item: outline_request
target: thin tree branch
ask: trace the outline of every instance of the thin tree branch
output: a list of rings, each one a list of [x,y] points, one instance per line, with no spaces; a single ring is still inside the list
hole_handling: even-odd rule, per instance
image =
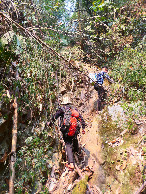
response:
[[[45,46],[47,48],[54,54],[67,63],[69,63],[69,67],[70,65],[74,68],[72,69],[75,69],[80,72],[84,74],[84,75],[90,79],[95,83],[95,81],[89,77],[86,73],[82,71],[78,68],[74,66],[74,65],[70,60],[70,62],[57,52],[44,42],[37,36],[33,34],[28,30],[20,25],[9,17],[7,16],[2,12],[0,12],[1,16],[2,15],[17,26],[19,28],[29,35],[30,36],[34,38],[37,42],[43,46]]]
[[[10,161],[10,173],[9,190],[9,194],[14,194],[14,187],[15,173],[15,169],[16,155],[17,139],[17,133],[18,117],[18,108],[17,99],[16,95],[17,97],[19,90],[16,86],[15,94],[14,103],[13,102],[14,111],[13,120],[12,137],[12,144],[11,148]],[[16,73],[15,78],[17,81],[18,79],[18,72],[17,67],[16,69],[17,62],[15,61],[16,62],[12,62],[12,63],[14,67],[15,69],[16,67],[15,73]]]
[[[78,167],[76,163],[75,165],[75,169],[76,167],[77,172],[82,179],[83,179],[83,176],[80,169]],[[89,191],[90,194],[94,194],[93,193],[88,183],[87,182],[87,187]]]
[[[145,189],[146,185],[146,181],[145,181],[135,194],[139,194]]]
[[[17,123],[18,117],[17,108],[18,110],[17,102],[17,98],[15,97],[13,105],[14,109],[13,123],[12,136],[12,142],[10,162],[10,174],[9,189],[9,194],[14,194],[14,188],[15,172],[15,167],[14,167],[16,159],[16,152],[17,136]]]
[[[72,21],[72,22],[85,21],[87,21],[95,19],[99,21],[99,23],[102,23],[106,28],[110,29],[110,27],[100,20],[98,18],[102,16],[94,16],[92,17],[86,18],[78,20],[79,19],[73,20]]]

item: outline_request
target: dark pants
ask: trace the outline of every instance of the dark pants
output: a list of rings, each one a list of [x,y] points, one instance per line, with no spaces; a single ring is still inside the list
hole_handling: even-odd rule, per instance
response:
[[[68,163],[74,163],[73,156],[73,152],[78,152],[78,141],[77,136],[71,137],[63,135],[63,137],[66,147],[66,151],[68,159]]]
[[[94,88],[98,93],[98,111],[101,111],[102,109],[102,101],[103,103],[106,99],[107,97],[107,91],[102,87],[104,86],[101,86],[96,83],[94,86]]]

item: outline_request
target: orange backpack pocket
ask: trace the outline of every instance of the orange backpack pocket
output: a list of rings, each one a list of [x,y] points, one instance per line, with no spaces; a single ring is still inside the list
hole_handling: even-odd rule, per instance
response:
[[[79,115],[78,110],[77,112],[74,108],[72,111],[71,117],[72,116],[73,117],[77,117],[78,119]]]
[[[70,125],[69,129],[68,136],[74,136],[76,131],[77,121],[78,120],[74,117],[71,117],[70,120]]]

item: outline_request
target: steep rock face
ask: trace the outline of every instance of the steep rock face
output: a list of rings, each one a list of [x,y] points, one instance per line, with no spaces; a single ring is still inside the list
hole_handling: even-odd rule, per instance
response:
[[[84,145],[84,148],[83,148],[87,156],[86,163],[87,166],[94,172],[92,177],[90,181],[88,182],[92,185],[95,185],[101,189],[103,189],[105,184],[105,174],[102,166],[104,162],[102,152],[102,143],[101,139],[99,135],[98,127],[99,120],[98,115],[94,114],[92,114],[94,115],[89,117],[90,121],[90,125],[86,128],[86,133],[83,137],[82,135],[81,144],[82,145]]]
[[[103,150],[102,148],[102,153],[104,156],[105,163],[103,167],[105,173],[106,181],[106,190],[110,192],[110,193],[115,192],[121,193],[121,194],[129,192],[135,193],[142,184],[144,180],[143,178],[144,166],[145,161],[144,160],[143,151],[144,143],[144,132],[142,133],[140,132],[145,122],[140,126],[137,125],[130,122],[130,118],[126,114],[122,107],[122,103],[120,102],[115,104],[104,109],[100,116],[99,125],[99,133],[102,140]],[[135,127],[138,129],[133,133]],[[110,185],[110,189],[108,189],[107,185]],[[129,125],[129,121],[130,123],[132,125]]]
[[[85,128],[86,133],[83,135],[81,130],[78,136],[79,144],[82,151],[83,157],[79,155],[80,156],[75,156],[75,160],[77,164],[80,169],[82,174],[89,174],[86,172],[92,172],[93,176],[89,176],[89,185],[91,185],[91,190],[99,191],[105,187],[105,174],[102,166],[104,162],[102,155],[102,142],[98,133],[98,127],[99,119],[97,114],[95,113],[97,108],[97,100],[98,96],[96,90],[95,92],[93,85],[88,84],[88,78],[84,78],[82,74],[83,79],[80,82],[79,75],[71,82],[67,81],[68,87],[63,86],[60,91],[62,95],[67,93],[71,96],[73,104],[79,111],[83,117],[86,123],[86,130]],[[65,170],[58,181],[55,177],[50,177],[50,180],[48,180],[47,188],[54,193],[61,193],[66,192],[71,193],[73,189],[81,179],[76,171],[74,172],[68,172],[64,169]],[[83,64],[85,68],[87,64]],[[73,90],[70,89],[73,88]]]
[[[122,127],[127,119],[121,106],[120,103],[115,104],[112,106],[108,106],[99,114],[96,113],[97,103],[98,96],[92,85],[87,86],[87,82],[83,81],[79,83],[75,82],[69,82],[69,86],[61,89],[63,95],[67,93],[70,93],[74,104],[79,110],[83,117],[86,123],[86,132],[84,136],[80,133],[79,137],[79,142],[83,152],[84,152],[84,159],[83,163],[79,163],[80,169],[87,167],[93,172],[88,181],[89,184],[93,190],[98,190],[100,194],[103,192],[125,194],[126,190],[134,192],[140,185],[142,181],[142,176],[141,172],[143,169],[144,158],[142,155],[142,148],[144,144],[142,137],[143,133],[135,135],[131,137],[127,133],[120,135],[123,131]],[[51,161],[49,161],[49,169],[53,168],[52,169],[52,175],[48,179],[46,186],[50,192],[57,193],[62,192],[71,193],[73,189],[81,179],[76,171],[72,172],[65,172],[61,175],[59,169],[61,161],[61,156],[56,153],[54,153]],[[2,119],[2,123],[3,127],[0,127],[0,138],[3,139],[3,137],[8,136],[5,132],[9,133],[11,131],[12,119],[12,114],[9,121]],[[90,69],[84,63],[84,65],[90,73]],[[1,173],[4,174],[4,167],[2,167]],[[55,165],[56,171],[55,170],[53,175],[53,169]],[[129,181],[131,186],[127,186]],[[11,124],[8,128],[8,123]],[[6,140],[3,140],[5,145]],[[75,79],[79,82],[78,78]],[[9,144],[11,141],[9,138]],[[132,183],[136,183],[135,185]]]
[[[98,95],[91,84],[88,90],[85,84],[83,88],[78,85],[72,94],[73,103],[78,108],[86,122],[86,135],[79,134],[79,142],[81,147],[85,154],[84,166],[88,166],[93,172],[93,174],[89,180],[89,184],[93,190],[93,188],[98,188],[98,190],[103,192],[125,194],[127,191],[135,193],[142,183],[143,179],[143,174],[144,166],[143,168],[144,160],[143,153],[142,149],[144,145],[144,140],[142,136],[144,135],[144,128],[145,123],[143,121],[140,125],[140,121],[141,120],[137,121],[138,129],[137,133],[133,134],[128,130],[127,126],[128,118],[122,106],[122,102],[118,102],[110,106],[108,104],[103,111],[99,114],[96,113]],[[89,68],[89,66],[84,64],[84,68],[88,69],[88,72],[94,72],[94,70]],[[108,84],[106,82],[104,86],[108,88]],[[69,184],[65,187],[68,188]]]
[[[120,104],[120,102],[118,103],[113,104],[115,105],[109,106],[108,107],[108,112],[111,117],[111,119],[114,121],[112,122],[117,122],[118,123],[118,127],[122,127],[126,121],[127,119],[123,109]]]

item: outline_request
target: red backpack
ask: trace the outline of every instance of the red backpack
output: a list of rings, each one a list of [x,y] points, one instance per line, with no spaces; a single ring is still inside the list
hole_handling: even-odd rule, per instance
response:
[[[79,115],[78,111],[77,111],[74,109],[70,108],[70,109],[65,111],[64,118],[64,122],[63,124],[69,128],[68,131],[68,136],[74,136],[76,132],[77,128],[79,125],[78,121],[79,117]]]

